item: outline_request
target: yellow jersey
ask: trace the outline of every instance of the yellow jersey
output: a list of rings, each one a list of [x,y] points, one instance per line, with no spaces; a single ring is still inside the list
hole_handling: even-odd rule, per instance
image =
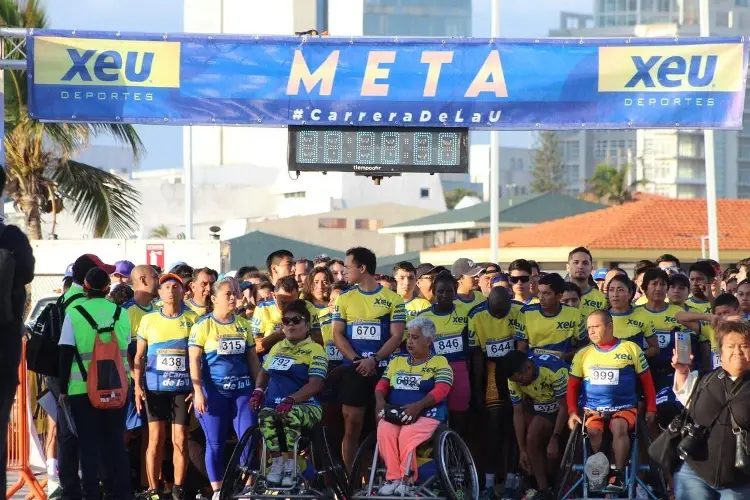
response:
[[[581,349],[574,357],[571,367],[570,375],[582,381],[582,393],[581,398],[583,408],[603,412],[612,412],[634,408],[637,403],[636,383],[639,375],[649,370],[649,365],[641,348],[633,342],[626,340],[618,340],[615,345],[606,350],[592,344]]]
[[[328,308],[324,310],[320,310],[318,320],[320,324],[321,334],[323,341],[323,346],[326,352],[330,369],[332,364],[343,362],[343,356],[335,344],[333,338],[333,331],[332,312]]]
[[[522,307],[519,319],[519,327],[516,335],[517,339],[527,342],[536,354],[550,353],[554,354],[570,352],[578,344],[585,342],[587,338],[587,333],[585,321],[579,309],[562,304],[560,304],[557,312],[551,316],[547,316],[542,310],[541,305],[537,304]]]
[[[223,323],[216,319],[211,313],[200,318],[191,329],[188,346],[200,347],[203,351],[201,372],[204,383],[212,385],[221,392],[225,393],[248,392],[252,390],[254,383],[251,376],[247,355],[247,351],[256,347],[250,329],[249,321],[242,316],[234,315],[230,321]]]
[[[404,303],[406,314],[406,318],[407,324],[410,320],[414,319],[423,311],[430,308],[432,305],[429,301],[423,298],[419,297],[415,297]]]
[[[388,364],[383,377],[389,384],[388,403],[396,405],[404,406],[421,400],[432,391],[437,383],[443,383],[453,386],[453,371],[445,357],[438,355],[431,355],[424,363],[414,364],[410,355],[394,357]],[[441,403],[424,411],[423,416],[436,419],[442,422],[446,420],[448,411],[446,398]]]
[[[655,368],[664,369],[671,371],[671,361],[675,344],[675,338],[674,333],[679,332],[690,332],[693,346],[693,352],[697,352],[697,334],[686,328],[676,321],[676,314],[685,309],[673,304],[665,304],[664,308],[658,311],[649,309],[647,306],[638,306],[635,310],[640,310],[644,318],[648,319],[652,326],[654,334],[657,336],[660,352],[656,357],[652,358],[652,363]]]
[[[654,336],[654,332],[653,325],[649,316],[644,312],[643,308],[635,308],[631,307],[628,312],[623,313],[619,313],[609,310],[613,320],[614,330],[614,336],[619,339],[632,341],[645,349],[648,345],[646,339]]]
[[[331,321],[346,324],[346,338],[355,352],[362,357],[370,357],[379,351],[391,336],[391,324],[404,324],[406,320],[406,314],[403,299],[396,293],[385,287],[379,285],[373,292],[364,292],[357,286],[350,288],[339,295],[336,300]],[[345,365],[349,365],[353,362],[345,357],[343,361]],[[387,367],[387,360],[381,360],[380,367]]]
[[[511,402],[516,405],[522,403],[523,399],[528,399],[533,405],[535,411],[540,413],[553,414],[559,410],[559,403],[566,395],[569,369],[567,364],[561,359],[551,354],[529,355],[536,368],[534,379],[527,385],[518,384],[509,379],[508,386]]]
[[[686,301],[685,305],[689,306],[695,309],[699,312],[705,314],[711,314],[712,310],[711,303],[707,300],[701,300],[691,295]]]
[[[311,377],[318,377],[325,380],[327,373],[327,365],[326,354],[321,346],[308,337],[304,340],[293,343],[286,338],[273,346],[263,364],[263,370],[269,377],[266,393],[266,407],[274,407],[286,397],[296,392],[302,387],[308,383]],[[309,404],[320,405],[314,395],[306,401],[299,401],[295,404]]]
[[[468,315],[472,308],[473,308],[479,304],[486,301],[486,297],[480,292],[475,290],[471,292],[473,295],[471,299],[466,300],[457,295],[454,303],[460,314]]]
[[[465,360],[469,347],[470,338],[468,332],[468,317],[464,312],[463,308],[459,309],[454,303],[453,308],[448,312],[438,312],[433,304],[431,308],[421,312],[418,317],[422,317],[430,319],[436,327],[437,335],[433,343],[433,348],[436,354],[443,356],[450,362]]]
[[[207,306],[201,306],[196,303],[191,297],[189,300],[185,301],[185,306],[192,311],[199,317],[204,316],[207,311]]]
[[[501,358],[515,348],[515,342],[517,315],[521,309],[512,309],[505,318],[499,319],[491,316],[486,302],[475,307],[469,314],[468,331],[470,346],[479,346],[488,358],[493,359]]]
[[[146,314],[141,320],[138,331],[138,339],[145,341],[147,345],[145,377],[147,390],[154,391],[191,392],[192,388],[189,373],[187,349],[191,329],[198,319],[198,315],[184,306],[179,315],[173,317],[165,316],[160,309],[156,312]]]
[[[597,310],[607,309],[607,300],[605,296],[597,287],[592,286],[584,292],[583,292],[580,303],[579,308],[583,316],[585,321],[591,313]]]
[[[269,300],[259,303],[254,310],[251,326],[252,332],[255,337],[260,338],[268,336],[282,328],[282,312],[273,298]],[[320,329],[318,318],[321,310],[311,303],[306,301],[306,306],[311,318],[311,330]]]

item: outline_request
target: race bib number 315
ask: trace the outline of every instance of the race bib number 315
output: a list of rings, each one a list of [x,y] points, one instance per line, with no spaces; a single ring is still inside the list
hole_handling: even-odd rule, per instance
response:
[[[245,353],[245,341],[242,339],[220,339],[217,351],[218,355],[236,355]]]
[[[364,340],[377,341],[381,340],[381,324],[374,324],[367,323],[363,324],[352,324],[352,340]]]

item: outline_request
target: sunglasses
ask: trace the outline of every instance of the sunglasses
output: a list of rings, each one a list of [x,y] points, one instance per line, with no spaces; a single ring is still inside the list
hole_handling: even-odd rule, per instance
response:
[[[283,317],[282,320],[282,324],[286,326],[291,325],[297,325],[301,324],[304,320],[304,318],[300,316],[293,316],[291,317]]]
[[[521,283],[527,283],[531,280],[530,276],[510,276],[509,278],[510,282],[514,284]]]

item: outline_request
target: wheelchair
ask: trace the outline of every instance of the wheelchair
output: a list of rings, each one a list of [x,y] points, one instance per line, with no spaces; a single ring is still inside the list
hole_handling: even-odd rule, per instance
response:
[[[443,500],[479,500],[479,486],[477,469],[468,447],[457,433],[445,425],[439,425],[431,438],[417,448],[416,455],[412,453],[408,458],[410,471],[412,460],[419,460],[419,479],[408,496],[379,496],[377,491],[385,482],[385,464],[379,454],[376,431],[370,433],[360,446],[356,454],[350,475],[350,500],[379,499],[412,499],[425,497]]]
[[[346,500],[348,496],[348,477],[342,463],[335,461],[325,427],[320,424],[310,430],[305,430],[295,444],[293,452],[295,457],[295,484],[290,487],[278,487],[269,485],[264,477],[270,464],[270,457],[260,429],[257,425],[249,429],[239,440],[233,452],[226,470],[220,495],[220,500],[254,499],[331,499]],[[279,441],[284,449],[284,440],[279,427]]]
[[[634,429],[629,432],[631,444],[630,454],[624,474],[624,489],[620,491],[611,491],[607,489],[606,484],[598,488],[590,483],[585,470],[587,461],[591,454],[590,439],[584,427],[578,423],[570,434],[563,456],[555,486],[555,496],[558,500],[598,498],[619,498],[633,500],[637,499],[638,487],[652,500],[659,500],[667,498],[667,487],[664,476],[658,464],[649,459],[647,463],[641,463],[641,445],[645,444],[646,450],[651,442],[646,423],[639,414]],[[608,455],[611,447],[612,436],[609,427],[609,417],[605,416],[604,434],[600,451]]]

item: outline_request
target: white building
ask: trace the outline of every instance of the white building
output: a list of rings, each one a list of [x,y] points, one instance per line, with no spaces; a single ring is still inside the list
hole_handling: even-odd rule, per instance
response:
[[[577,131],[560,133],[569,194],[581,193],[585,188],[585,180],[591,177],[597,164],[602,163],[624,167],[630,164],[632,179],[646,179],[647,184],[638,189],[648,192],[678,198],[705,198],[705,156],[702,130],[624,130],[620,131]],[[594,16],[562,13],[560,30],[551,31],[550,36],[589,37],[699,37],[699,0],[594,0]],[[720,131],[716,133],[715,156],[717,187],[717,196],[724,198],[750,198],[750,130],[738,131]],[[711,0],[711,35],[716,36],[744,36],[750,29],[750,3],[743,0]],[[750,113],[750,106],[746,100],[745,117]]]

